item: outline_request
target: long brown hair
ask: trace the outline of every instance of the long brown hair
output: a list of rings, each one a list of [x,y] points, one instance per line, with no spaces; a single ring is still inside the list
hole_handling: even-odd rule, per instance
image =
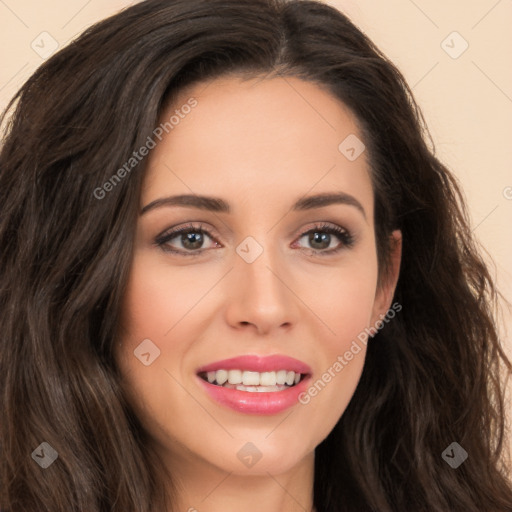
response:
[[[121,300],[131,263],[133,238],[145,158],[101,199],[94,194],[151,135],[169,98],[188,84],[231,73],[298,77],[320,84],[351,109],[361,125],[370,160],[375,202],[375,226],[381,272],[385,272],[390,231],[399,227],[403,234],[403,260],[395,298],[403,307],[399,315],[369,341],[365,367],[353,399],[332,432],[316,449],[314,502],[318,512],[407,511],[512,511],[512,492],[505,450],[504,380],[512,368],[499,342],[494,316],[498,294],[472,235],[460,189],[451,173],[436,159],[420,112],[402,75],[344,15],[320,2],[273,0],[147,0],[91,27],[75,41],[44,63],[16,94],[1,119],[7,130],[0,156],[0,382],[2,417],[0,421],[0,508],[5,512],[160,512],[165,510],[164,467],[148,447],[148,437],[123,392],[112,349],[118,335]],[[454,470],[440,454],[455,440],[468,452],[468,459]],[[30,456],[45,441],[58,453],[58,458],[44,470]]]

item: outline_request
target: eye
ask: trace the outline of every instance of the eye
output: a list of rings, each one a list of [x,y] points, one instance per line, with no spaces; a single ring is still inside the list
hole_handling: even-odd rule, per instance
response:
[[[189,224],[163,233],[155,239],[155,243],[163,250],[167,252],[176,253],[187,256],[194,256],[199,254],[210,247],[205,247],[205,243],[209,238],[213,243],[214,248],[222,246],[218,242],[214,240],[210,233],[200,225],[196,226]]]
[[[215,240],[208,230],[204,229],[202,225],[196,226],[189,224],[184,226],[169,230],[158,236],[155,240],[155,244],[160,247],[163,251],[186,256],[196,256],[208,249],[223,246]],[[354,243],[354,238],[349,231],[339,226],[324,223],[317,225],[301,234],[295,245],[303,239],[311,247],[303,247],[315,254],[328,255],[336,253],[345,248],[350,248]],[[210,248],[206,243],[210,238]]]
[[[338,226],[327,224],[320,224],[305,232],[301,235],[298,241],[305,240],[310,246],[305,249],[311,249],[313,253],[323,254],[321,255],[333,254],[343,249],[352,247],[354,243],[354,238],[349,231]]]

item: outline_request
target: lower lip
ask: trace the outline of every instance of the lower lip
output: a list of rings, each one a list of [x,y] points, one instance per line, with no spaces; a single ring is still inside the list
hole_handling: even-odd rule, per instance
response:
[[[298,396],[307,389],[308,383],[311,377],[307,376],[297,384],[285,390],[272,392],[247,392],[211,384],[200,377],[197,377],[207,393],[214,400],[220,404],[236,411],[248,414],[270,415],[279,413],[291,407],[299,402]]]

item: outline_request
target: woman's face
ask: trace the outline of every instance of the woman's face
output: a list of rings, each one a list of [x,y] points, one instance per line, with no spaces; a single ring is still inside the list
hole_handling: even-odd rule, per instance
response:
[[[340,419],[355,390],[365,361],[364,333],[387,313],[396,279],[398,255],[395,259],[395,275],[384,287],[377,289],[377,259],[373,217],[373,195],[367,158],[354,117],[338,100],[314,84],[291,78],[247,80],[229,77],[194,86],[183,92],[161,120],[168,123],[156,147],[149,150],[149,166],[143,187],[132,266],[123,308],[123,336],[116,356],[136,410],[161,454],[183,475],[209,468],[238,474],[275,475],[312,461],[314,450]],[[172,234],[173,229],[188,228],[186,233]],[[229,386],[219,386],[227,377]]]

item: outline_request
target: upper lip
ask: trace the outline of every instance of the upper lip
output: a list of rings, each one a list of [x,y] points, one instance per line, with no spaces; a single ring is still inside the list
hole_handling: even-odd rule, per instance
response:
[[[284,370],[293,371],[296,373],[307,374],[311,374],[311,368],[305,363],[297,359],[284,355],[277,354],[268,356],[250,355],[245,355],[217,361],[203,366],[198,369],[197,373],[221,370],[230,370],[237,369],[258,372],[262,372]]]

